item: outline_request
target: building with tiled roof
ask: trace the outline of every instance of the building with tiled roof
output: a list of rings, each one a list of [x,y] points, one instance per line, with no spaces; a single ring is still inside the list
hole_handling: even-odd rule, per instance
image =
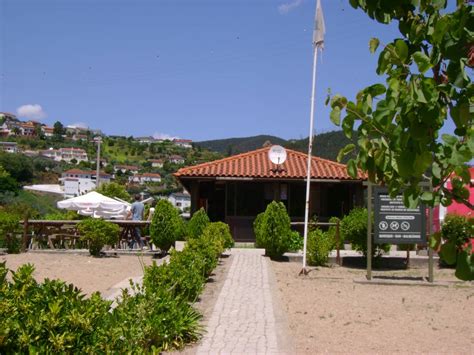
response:
[[[129,177],[129,182],[133,183],[137,183],[141,185],[147,183],[151,183],[149,182],[156,183],[161,182],[161,175],[157,173],[144,173],[142,174],[134,174],[133,176]]]
[[[284,203],[292,220],[298,222],[304,219],[307,158],[307,154],[287,149],[287,160],[278,166],[270,161],[268,154],[270,147],[260,149],[214,161],[179,169],[174,175],[191,194],[191,212],[204,207],[212,221],[224,221],[230,225],[234,239],[242,241],[254,240],[252,225],[256,215],[263,212],[270,201],[276,200]],[[310,215],[326,222],[332,216],[342,216],[355,207],[363,204],[363,182],[367,177],[360,171],[358,179],[351,178],[347,172],[346,165],[317,157],[312,157],[311,172],[311,184]]]

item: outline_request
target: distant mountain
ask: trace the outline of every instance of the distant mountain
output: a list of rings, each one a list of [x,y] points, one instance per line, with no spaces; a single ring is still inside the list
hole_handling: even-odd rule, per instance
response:
[[[347,138],[342,131],[333,131],[324,133],[315,136],[313,142],[313,155],[323,158],[335,161],[340,150],[348,144],[352,143],[356,144],[356,139],[353,135],[352,141]],[[308,138],[298,140],[289,140],[285,147],[307,153],[308,147]],[[347,162],[348,159],[356,156],[356,152],[354,152],[343,158],[343,162]]]
[[[200,142],[196,142],[195,145],[224,154],[228,156],[237,154],[261,148],[267,141],[274,145],[276,144],[285,146],[287,143],[287,141],[281,138],[273,136],[267,135],[258,135],[258,136],[213,140],[204,141]]]
[[[261,148],[268,140],[271,144],[276,144],[281,145],[287,148],[299,151],[306,153],[308,148],[308,138],[296,140],[286,140],[275,136],[265,135],[258,136],[212,140],[194,143],[198,146],[224,154],[228,156],[237,154]],[[313,144],[313,154],[322,158],[329,159],[335,161],[337,157],[339,150],[351,142],[342,131],[333,131],[316,135]],[[343,160],[347,161],[348,157]]]

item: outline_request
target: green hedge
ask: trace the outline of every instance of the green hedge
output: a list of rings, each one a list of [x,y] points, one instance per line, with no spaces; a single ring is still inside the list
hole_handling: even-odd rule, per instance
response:
[[[204,330],[199,322],[201,315],[191,306],[202,290],[207,278],[218,263],[218,257],[224,249],[225,241],[223,234],[213,235],[209,232],[189,242],[182,252],[172,251],[169,262],[159,266],[155,264],[145,268],[143,285],[130,284],[135,292],[123,291],[122,298],[115,309],[111,310],[111,302],[103,300],[97,292],[87,299],[76,287],[57,280],[46,280],[42,283],[37,283],[32,276],[34,269],[32,265],[24,265],[14,272],[10,281],[6,278],[7,272],[5,263],[0,263],[0,353],[16,353],[29,352],[50,353],[54,352],[65,353],[134,353],[151,352],[156,353],[181,349],[185,345],[198,339]]]

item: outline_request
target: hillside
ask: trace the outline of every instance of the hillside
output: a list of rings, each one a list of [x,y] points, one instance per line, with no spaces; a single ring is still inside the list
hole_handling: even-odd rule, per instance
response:
[[[339,152],[343,147],[352,142],[344,134],[342,131],[332,131],[316,135],[313,142],[313,155],[319,156],[319,157],[336,161]],[[285,147],[307,153],[308,146],[308,138],[298,140],[289,140]],[[345,163],[351,156],[355,156],[355,152],[351,155],[346,156],[343,160]],[[354,137],[352,141],[355,145],[356,139]]]
[[[269,141],[273,144],[285,145],[287,141],[281,138],[273,136],[267,135],[258,135],[258,136],[213,140],[204,141],[200,142],[196,142],[195,145],[214,151],[227,155],[232,155],[249,151],[257,149],[262,147],[265,142]]]
[[[232,155],[249,151],[256,149],[261,148],[265,142],[269,141],[273,144],[278,144],[290,149],[301,151],[306,153],[308,145],[308,138],[297,140],[286,140],[278,137],[267,135],[261,135],[257,136],[223,139],[198,142],[195,145],[227,155]],[[351,142],[345,137],[342,131],[332,131],[316,135],[313,146],[313,154],[326,159],[335,160],[340,149]],[[347,161],[348,157],[344,160]]]

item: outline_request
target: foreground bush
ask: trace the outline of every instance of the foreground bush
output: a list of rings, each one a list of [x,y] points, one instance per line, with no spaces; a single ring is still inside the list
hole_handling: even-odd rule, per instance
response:
[[[216,265],[224,244],[223,239],[205,234],[200,238],[192,239],[181,252],[172,251],[169,263],[158,266],[154,264],[145,268],[143,287],[131,283],[133,292],[123,291],[122,298],[115,309],[111,310],[111,302],[103,300],[97,292],[88,299],[76,288],[61,281],[45,280],[41,285],[32,278],[34,268],[30,265],[25,265],[13,274],[11,283],[6,278],[7,270],[4,263],[0,265],[0,353],[150,353],[178,350],[199,338],[203,330],[199,322],[201,316],[189,303],[197,299],[208,277]]]
[[[435,233],[430,240],[430,246],[434,249],[439,251],[439,255],[442,262],[448,265],[456,266],[455,276],[462,280],[469,281],[474,280],[474,242],[472,239],[474,235],[474,218],[452,214],[448,214],[446,217],[441,229],[441,233]]]
[[[194,302],[202,290],[205,281],[206,261],[203,257],[196,257],[196,253],[187,248],[180,252],[172,250],[169,263],[158,266],[154,261],[153,265],[145,267],[144,286],[149,289],[162,288],[168,288],[171,294],[184,297],[188,302]]]
[[[20,219],[16,215],[6,212],[0,211],[0,247],[5,247],[8,253],[20,253],[21,242],[16,233],[19,228]]]
[[[210,222],[209,218],[207,215],[206,211],[202,208],[199,209],[199,210],[194,213],[192,217],[189,221],[187,225],[187,234],[188,238],[197,238],[201,236],[204,230]]]
[[[295,231],[292,230],[290,233],[288,250],[293,252],[297,252],[303,249],[304,243],[303,235],[302,237],[299,232]]]
[[[89,251],[91,255],[95,256],[99,256],[102,248],[106,245],[114,246],[118,242],[119,234],[119,226],[105,220],[92,218],[88,218],[78,223],[78,230],[81,235],[81,240],[88,242],[89,246]]]
[[[214,239],[218,242],[221,243],[224,250],[232,248],[234,245],[234,240],[231,235],[229,226],[225,223],[221,222],[212,222],[207,225],[202,232],[202,236],[206,237],[210,239]]]
[[[317,228],[312,230],[308,233],[307,248],[307,259],[309,265],[318,266],[322,266],[327,264],[330,252],[335,244],[335,242],[333,234],[329,232],[323,232],[321,229]]]
[[[100,294],[94,294],[89,298],[85,298],[78,289],[59,280],[45,280],[42,284],[38,284],[33,277],[34,267],[28,264],[21,267],[16,271],[12,273],[12,283],[6,280],[7,269],[4,262],[0,266],[0,353],[13,353],[26,352],[40,353],[69,352],[74,349],[92,350],[101,348],[101,344],[107,344],[109,337],[107,333],[110,302],[101,299]]]
[[[368,213],[366,208],[353,208],[348,215],[344,216],[340,223],[340,228],[341,238],[351,243],[353,249],[363,253],[363,255],[367,257],[367,233]],[[372,257],[378,257],[384,252],[388,252],[390,249],[390,245],[386,244],[376,244],[372,243]]]
[[[174,244],[176,240],[180,237],[183,230],[183,222],[177,209],[168,200],[162,199],[157,202],[150,226],[150,235],[152,243],[163,251],[168,251]]]
[[[289,250],[291,229],[290,228],[290,219],[283,203],[272,201],[267,207],[263,215],[259,214],[254,222],[254,232],[256,236],[256,245],[259,247],[265,248],[266,254],[272,258],[281,258],[283,254]]]

